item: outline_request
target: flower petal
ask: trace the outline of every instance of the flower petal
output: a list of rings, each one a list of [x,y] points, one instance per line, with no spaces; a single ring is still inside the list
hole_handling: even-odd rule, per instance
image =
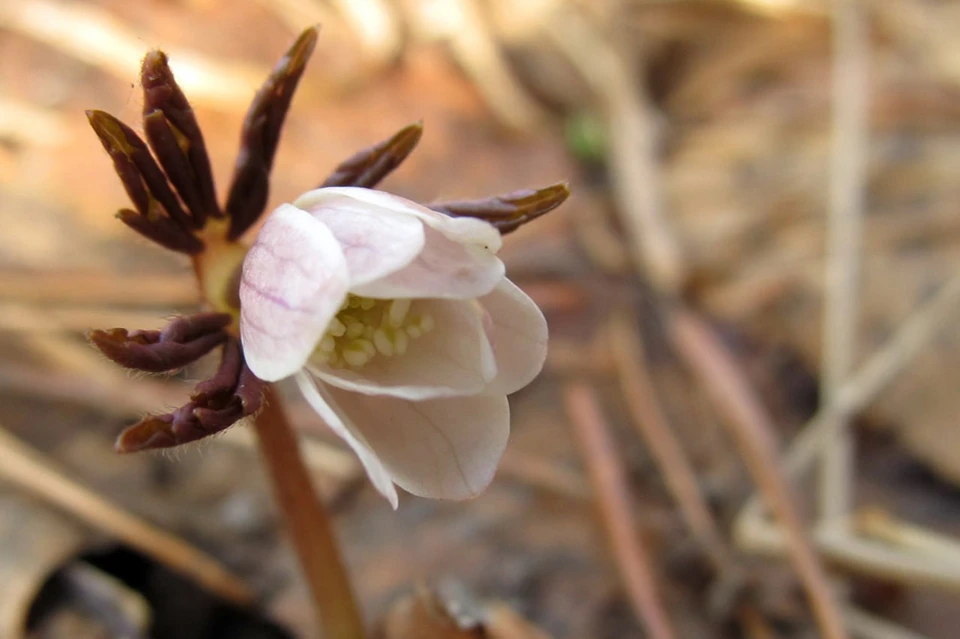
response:
[[[466,499],[476,496],[489,486],[509,438],[509,406],[505,395],[491,395],[434,399],[417,402],[382,396],[366,396],[327,387],[328,396],[341,414],[347,416],[354,429],[364,440],[397,485],[417,496],[439,499]]]
[[[400,214],[412,215],[443,234],[447,238],[460,244],[467,244],[484,248],[495,253],[500,249],[503,241],[498,230],[490,224],[480,219],[465,217],[452,217],[401,197],[382,191],[357,187],[328,187],[307,192],[296,199],[293,204],[298,207],[307,210],[316,204],[334,196],[348,197],[369,206]]]
[[[370,395],[387,395],[414,400],[449,396],[472,395],[482,392],[495,377],[497,371],[491,347],[482,324],[483,310],[475,300],[450,300],[427,299],[413,301],[409,315],[429,315],[435,325],[432,330],[415,339],[409,338],[406,351],[401,355],[386,356],[379,353],[359,369],[334,369],[321,365],[311,366],[311,370],[326,383],[347,390]]]
[[[341,418],[337,411],[330,404],[328,399],[324,397],[313,378],[308,373],[300,372],[295,377],[297,384],[308,403],[328,426],[350,446],[358,456],[375,488],[388,500],[395,510],[398,506],[398,495],[390,475],[380,462],[360,433],[355,429],[350,421]]]
[[[266,381],[274,381],[289,376],[303,367],[346,295],[349,283],[346,261],[335,237],[325,226],[305,212],[289,205],[282,205],[272,213],[260,231],[256,241],[244,260],[239,294],[241,302],[240,329],[246,362],[257,377]]]
[[[502,244],[499,232],[489,223],[473,218],[453,218],[399,197],[383,192],[353,187],[330,187],[309,192],[299,197],[294,204],[306,210],[311,210],[336,197],[351,198],[367,207],[378,207],[385,218],[388,214],[412,216],[423,223],[425,242],[417,257],[407,266],[380,279],[352,286],[351,291],[358,295],[383,299],[424,297],[462,299],[477,297],[490,292],[504,275],[504,265],[495,254]]]
[[[546,320],[537,305],[520,289],[507,279],[503,279],[494,291],[478,300],[488,315],[485,328],[492,347],[496,363],[497,375],[488,392],[510,394],[529,384],[541,371],[546,357],[548,332]]]
[[[405,213],[398,213],[340,192],[336,189],[320,189],[310,192],[313,196],[308,200],[303,196],[297,200],[298,205],[309,200],[309,206],[303,209],[328,228],[340,243],[347,262],[352,286],[358,286],[377,280],[410,264],[422,250],[424,243],[423,223],[416,217]]]
[[[367,297],[385,299],[428,297],[454,299],[471,299],[489,293],[504,276],[505,268],[501,260],[493,254],[481,248],[459,244],[444,237],[441,233],[427,226],[425,230],[425,246],[416,259],[406,267],[379,280],[351,289],[355,294]]]

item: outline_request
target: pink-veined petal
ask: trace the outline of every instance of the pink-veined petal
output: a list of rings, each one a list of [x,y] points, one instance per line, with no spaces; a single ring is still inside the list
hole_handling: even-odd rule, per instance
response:
[[[239,293],[241,304],[240,331],[246,362],[257,377],[267,381],[282,379],[302,368],[347,294],[349,280],[346,263],[338,242],[327,228],[307,213],[290,205],[282,205],[272,213],[263,226],[243,263]]]
[[[430,297],[435,298],[468,299],[488,294],[504,275],[504,264],[495,254],[502,244],[498,230],[488,223],[474,218],[453,218],[399,197],[383,192],[353,187],[330,187],[309,192],[299,197],[294,204],[308,210],[338,198],[351,198],[367,207],[379,207],[384,216],[410,216],[423,222],[424,242],[422,249],[409,265],[374,281],[360,282],[351,287],[351,292],[363,296],[384,299]]]
[[[293,204],[301,208],[309,209],[316,204],[335,196],[345,196],[372,207],[376,207],[386,211],[414,216],[449,239],[459,244],[476,246],[495,253],[499,250],[502,244],[502,238],[498,230],[490,224],[482,220],[468,217],[453,217],[428,208],[420,204],[386,192],[358,187],[328,187],[308,192],[300,196]]]
[[[297,200],[296,204],[325,225],[333,234],[340,244],[346,258],[352,286],[361,286],[397,271],[411,263],[421,251],[424,245],[423,223],[416,216],[392,211],[330,188],[315,190]],[[308,202],[309,206],[303,208],[303,202]]]
[[[414,400],[448,396],[474,395],[482,392],[497,374],[493,352],[482,324],[484,311],[475,300],[455,300],[422,299],[413,301],[408,316],[429,315],[433,321],[434,328],[420,337],[408,339],[406,352],[400,355],[385,356],[379,353],[358,369],[335,369],[319,365],[311,365],[311,370],[327,384],[347,390],[370,395],[384,394]]]
[[[338,412],[323,395],[315,382],[308,373],[300,372],[295,377],[298,386],[307,402],[327,425],[351,447],[357,455],[375,488],[388,500],[395,510],[398,506],[398,495],[390,475],[365,440],[348,419],[343,419]]]
[[[503,262],[495,255],[481,248],[459,244],[448,239],[430,227],[425,227],[425,244],[423,249],[409,265],[385,277],[362,286],[352,287],[351,292],[366,297],[385,299],[430,297],[452,299],[472,299],[489,293],[504,276],[505,270]]]
[[[367,396],[327,387],[326,392],[341,414],[349,417],[354,429],[361,435],[396,484],[412,494],[427,498],[460,500],[477,496],[490,484],[505,449],[509,435],[509,407],[506,397],[501,395],[486,395],[413,401],[384,396]]]
[[[542,312],[525,293],[509,280],[504,279],[497,286],[494,291],[478,300],[488,315],[484,324],[491,344],[496,362],[497,375],[488,392],[509,394],[515,392],[530,383],[541,371],[546,357],[547,349],[548,327]]]

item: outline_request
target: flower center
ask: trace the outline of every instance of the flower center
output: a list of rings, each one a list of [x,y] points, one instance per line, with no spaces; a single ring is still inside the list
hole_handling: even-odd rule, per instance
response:
[[[384,300],[361,297],[349,294],[314,350],[314,358],[332,368],[360,368],[377,356],[404,355],[410,343],[434,328],[433,318],[428,314],[412,312],[416,301],[408,299]]]

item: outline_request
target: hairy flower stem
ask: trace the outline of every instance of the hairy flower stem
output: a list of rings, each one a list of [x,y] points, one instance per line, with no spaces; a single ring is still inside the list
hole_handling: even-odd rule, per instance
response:
[[[315,492],[299,450],[295,434],[282,408],[278,394],[272,385],[268,385],[265,395],[265,406],[255,421],[260,447],[273,485],[274,492],[312,594],[322,636],[328,639],[364,639],[365,635],[359,610],[333,531],[330,518],[322,502]]]

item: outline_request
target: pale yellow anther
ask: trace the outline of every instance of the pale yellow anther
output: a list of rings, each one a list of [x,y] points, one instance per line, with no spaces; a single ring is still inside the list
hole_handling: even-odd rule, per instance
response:
[[[376,355],[377,351],[372,341],[365,339],[358,339],[351,342],[347,347],[355,350],[359,350],[365,353],[371,358]]]
[[[406,318],[412,303],[412,300],[408,299],[398,299],[390,303],[387,319],[390,325],[394,327],[398,327],[402,326]]]
[[[393,342],[389,339],[385,330],[382,328],[376,330],[374,333],[374,338],[373,342],[378,352],[383,355],[388,356],[392,356],[394,353],[394,347]]]
[[[360,368],[376,357],[391,357],[404,355],[415,340],[430,331],[435,323],[430,315],[411,313],[416,301],[410,299],[382,300],[348,295],[315,349],[314,358],[330,368]]]
[[[363,336],[366,326],[360,321],[352,317],[345,317],[346,329],[346,336],[351,339],[355,339]]]
[[[327,329],[327,333],[334,337],[338,337],[342,336],[346,333],[347,329],[345,325],[341,320],[336,317],[334,317],[331,321]]]
[[[356,367],[362,366],[369,361],[370,357],[364,350],[357,350],[350,348],[343,349],[342,355],[344,360],[349,366]]]
[[[392,339],[396,355],[403,355],[407,350],[409,343],[409,339],[405,331],[393,331]]]

